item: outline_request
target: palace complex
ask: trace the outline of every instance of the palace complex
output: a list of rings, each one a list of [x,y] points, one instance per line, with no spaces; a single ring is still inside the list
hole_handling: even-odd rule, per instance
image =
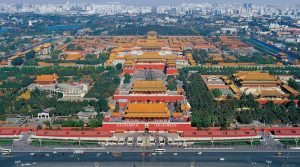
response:
[[[236,81],[242,86],[240,87],[275,87],[279,85],[280,85],[281,82],[278,77],[271,75],[267,73],[256,71],[241,71],[233,75],[234,76]]]
[[[121,82],[112,99],[113,111],[106,115],[102,127],[112,132],[129,131],[159,131],[163,132],[168,131],[182,131],[191,127],[190,118],[190,105],[184,95],[184,91],[180,82],[176,79],[177,69],[182,67],[196,65],[191,55],[193,46],[199,43],[204,42],[201,37],[159,37],[156,32],[149,32],[146,37],[124,37],[114,38],[119,47],[114,48],[106,65],[116,65],[120,63],[123,65],[123,74],[131,74],[131,79],[129,83]],[[173,75],[176,87],[171,89],[170,88],[167,81],[167,75]]]
[[[209,90],[218,89],[221,93],[221,97],[214,97],[218,100],[225,100],[229,96],[237,98],[240,98],[242,94],[252,94],[260,104],[264,104],[269,101],[273,101],[275,103],[279,103],[279,104],[288,102],[291,94],[298,97],[298,91],[294,89],[287,84],[287,80],[280,79],[280,76],[272,75],[266,72],[256,71],[241,71],[236,73],[231,76],[215,75],[202,75],[204,82]],[[293,76],[289,76],[289,78],[293,79]]]
[[[195,62],[189,52],[184,52],[193,48],[202,43],[214,49],[214,45],[209,43],[201,37],[159,37],[156,32],[150,31],[146,37],[124,37],[114,38],[115,42],[118,46],[112,50],[109,60],[106,63],[106,65],[115,65],[119,63],[123,64],[123,73],[133,74],[137,70],[153,69],[160,70],[164,71],[167,75],[172,75],[177,74],[177,68],[193,65],[195,65]]]
[[[9,135],[18,136],[23,132],[34,131],[33,139],[47,139],[96,140],[103,145],[112,142],[122,145],[127,137],[143,134],[151,135],[136,138],[143,138],[143,146],[156,145],[152,135],[163,137],[165,142],[176,143],[180,145],[184,142],[191,142],[206,140],[249,140],[260,139],[262,132],[269,132],[277,138],[284,136],[300,136],[300,128],[257,128],[245,128],[221,130],[217,128],[212,128],[199,130],[191,125],[191,107],[183,87],[183,83],[177,77],[180,68],[197,65],[192,57],[194,49],[202,49],[207,51],[207,57],[225,66],[254,66],[250,63],[221,63],[225,56],[219,48],[218,44],[212,44],[200,36],[159,36],[155,31],[151,31],[145,36],[126,36],[78,37],[71,42],[77,49],[84,48],[83,50],[67,50],[67,45],[63,44],[55,48],[63,53],[59,54],[59,59],[68,61],[57,65],[72,66],[74,61],[86,59],[88,53],[92,53],[96,50],[108,50],[112,48],[109,58],[105,63],[106,66],[117,66],[122,65],[122,71],[120,83],[112,96],[107,99],[109,108],[107,112],[103,112],[103,121],[101,127],[83,130],[79,128],[75,130],[69,127],[63,127],[55,129],[32,129],[28,127],[12,129],[8,128],[0,130],[0,136]],[[294,76],[280,76],[261,71],[240,71],[230,75],[199,75],[203,80],[207,88],[213,95],[215,100],[224,100],[234,98],[239,99],[245,94],[252,94],[261,105],[271,101],[279,104],[289,102],[292,94],[298,97],[298,91],[289,86],[287,81]],[[69,82],[63,82],[62,78],[58,84],[58,74],[48,74],[46,75],[38,75],[33,83],[27,87],[31,91],[37,89],[49,91],[51,93],[61,93],[63,96],[61,100],[76,101],[98,101],[98,99],[85,96],[95,83],[89,76],[84,81],[76,82],[75,77]],[[248,45],[236,38],[221,35],[219,44],[236,49],[252,49]],[[91,117],[98,119],[97,114],[92,108],[89,112],[80,111],[76,116],[87,118]],[[37,46],[34,51],[40,54],[47,54],[51,44]],[[54,63],[39,62],[39,66],[54,66]],[[24,57],[25,53],[21,53],[13,58]],[[59,119],[69,119],[70,117],[64,116]],[[216,88],[219,92],[214,94]]]
[[[166,74],[161,70],[155,70],[136,70],[134,76],[133,74],[130,83],[121,83],[114,95],[113,100],[115,107],[114,111],[106,115],[103,124],[103,128],[114,132],[127,131],[163,131],[170,131],[170,127],[174,131],[183,131],[181,129],[192,127],[189,121],[190,115],[189,116],[190,105],[184,95],[183,89],[178,83],[176,90],[168,90],[168,83],[166,80]],[[159,126],[153,129],[153,125]],[[135,127],[145,127],[142,129]]]

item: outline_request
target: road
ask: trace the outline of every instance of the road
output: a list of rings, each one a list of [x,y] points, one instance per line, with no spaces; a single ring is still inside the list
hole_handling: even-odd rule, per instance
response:
[[[111,146],[103,147],[105,146],[91,147],[74,147],[76,146],[68,147],[57,147],[41,146],[43,147],[34,146],[26,144],[17,144],[15,145],[3,147],[4,148],[12,149],[12,152],[73,152],[76,150],[82,150],[85,152],[153,152],[155,151],[155,147],[136,147],[116,146]],[[212,148],[206,147],[208,148],[193,148],[173,147],[164,147],[166,152],[220,152],[275,152],[273,153],[282,152],[299,152],[299,150],[297,149],[281,149],[265,148],[261,147],[255,148],[246,147],[240,148],[234,148],[230,147],[224,148],[218,148],[216,147]]]
[[[284,152],[299,152],[299,149],[289,149],[284,147],[280,142],[273,139],[269,133],[265,133],[259,134],[262,136],[261,145],[256,146],[252,147],[244,145],[245,146],[235,146],[217,147],[205,146],[201,147],[197,146],[191,146],[185,147],[181,146],[170,146],[167,140],[168,135],[160,134],[152,134],[147,132],[145,133],[128,134],[122,137],[126,138],[130,137],[135,140],[139,137],[143,137],[141,136],[147,137],[151,136],[159,141],[155,146],[141,147],[137,147],[136,144],[132,144],[132,147],[126,144],[115,146],[110,145],[106,146],[102,144],[95,146],[75,146],[77,145],[65,147],[61,146],[43,146],[39,147],[31,144],[30,140],[32,133],[23,133],[20,139],[13,142],[13,144],[8,146],[2,147],[5,148],[12,149],[12,152],[74,152],[74,150],[83,150],[86,152],[142,152],[140,151],[153,152],[157,148],[162,147],[160,146],[159,137],[165,138],[165,145],[161,148],[165,148],[167,153],[168,152],[228,152],[279,152],[277,151]]]
[[[163,167],[167,166],[180,167],[186,167],[191,166],[196,167],[221,167],[235,167],[239,166],[248,167],[264,167],[268,166],[277,167],[289,166],[293,167],[300,166],[299,162],[300,152],[286,152],[281,155],[277,155],[271,152],[230,152],[226,153],[222,152],[217,152],[203,153],[201,154],[193,152],[176,152],[154,153],[137,152],[139,153],[125,152],[121,153],[117,152],[113,153],[109,152],[101,153],[102,152],[92,153],[54,153],[48,152],[50,153],[39,152],[41,153],[12,153],[12,156],[4,157],[0,157],[0,162],[2,166],[47,166],[64,167],[69,166],[74,167],[91,166],[100,166],[119,167],[121,163],[121,167],[139,167],[143,166],[152,167]]]

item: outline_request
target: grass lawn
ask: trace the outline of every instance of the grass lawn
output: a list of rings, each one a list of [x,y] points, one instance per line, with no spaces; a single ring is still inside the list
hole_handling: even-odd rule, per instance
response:
[[[94,144],[94,146],[98,145],[98,141],[81,141],[81,146],[93,146]]]
[[[213,145],[216,146],[227,146],[244,145],[249,145],[250,147],[251,143],[251,140],[215,140],[217,141],[213,141]],[[212,142],[210,141],[202,141],[198,142],[195,142],[194,145],[201,146],[211,146],[212,144]],[[262,144],[261,143],[259,139],[254,139],[252,143],[253,146],[258,145]]]
[[[0,145],[8,145],[13,143],[13,139],[17,139],[15,138],[0,138]]]
[[[53,139],[42,139],[41,142],[42,146],[78,146],[79,144],[78,145],[78,140],[69,140]],[[98,143],[98,141],[82,141],[80,142],[81,146],[97,145]],[[33,139],[32,141],[32,145],[39,146],[40,144],[39,140],[37,139]]]
[[[290,146],[296,146],[296,142],[294,138],[287,138],[285,139],[281,139],[279,140],[282,144]],[[298,141],[297,145],[299,145],[300,141]]]

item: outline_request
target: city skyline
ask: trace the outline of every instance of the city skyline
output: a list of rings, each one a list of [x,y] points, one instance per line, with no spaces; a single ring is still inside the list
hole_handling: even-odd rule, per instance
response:
[[[184,3],[219,3],[217,2],[224,3],[241,3],[239,4],[248,3],[252,3],[256,5],[280,4],[289,5],[296,5],[300,4],[300,2],[297,0],[284,1],[280,0],[270,0],[272,1],[266,0],[225,0],[220,2],[219,0],[174,0],[176,1],[170,0],[164,0],[142,1],[142,2],[138,0],[115,0],[117,1],[111,0],[54,0],[49,3],[48,1],[48,4],[53,4],[68,3],[66,2],[75,3],[100,3],[115,2],[119,2],[126,5],[143,6],[149,6],[170,5],[178,5]],[[17,3],[38,4],[45,4],[45,2],[41,0],[2,0],[1,4],[2,3],[6,3],[8,4]]]

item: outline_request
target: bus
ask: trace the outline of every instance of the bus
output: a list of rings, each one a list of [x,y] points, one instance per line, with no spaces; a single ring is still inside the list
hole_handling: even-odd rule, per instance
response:
[[[166,151],[166,150],[161,148],[157,148],[156,150],[155,148],[155,152],[160,153],[162,153]]]
[[[11,153],[11,149],[1,149],[2,156],[3,155],[10,155]]]

